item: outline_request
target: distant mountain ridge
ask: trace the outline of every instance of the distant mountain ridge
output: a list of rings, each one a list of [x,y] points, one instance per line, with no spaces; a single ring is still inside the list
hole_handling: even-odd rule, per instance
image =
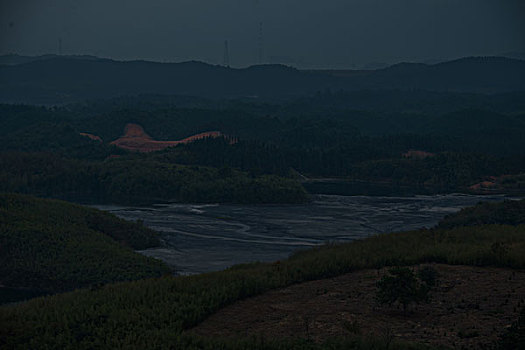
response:
[[[48,54],[36,56],[27,56],[15,54],[8,54],[4,55],[0,55],[0,65],[15,65],[32,62],[65,57],[72,59],[98,60],[107,60],[96,56],[88,55],[67,55],[65,56],[53,54]]]
[[[239,69],[230,68],[193,61],[178,63],[162,63],[146,61],[118,61],[90,56],[58,56],[49,55],[33,60],[21,56],[0,57],[0,87],[0,102],[17,103],[58,104],[91,99],[140,94],[163,94],[227,98],[249,97],[254,98],[284,98],[311,94],[329,89],[346,91],[391,89],[486,93],[499,93],[525,90],[525,60],[500,57],[471,57],[430,65],[425,64],[401,63],[383,69],[364,71],[332,71],[328,70],[304,71],[282,65],[262,65]]]

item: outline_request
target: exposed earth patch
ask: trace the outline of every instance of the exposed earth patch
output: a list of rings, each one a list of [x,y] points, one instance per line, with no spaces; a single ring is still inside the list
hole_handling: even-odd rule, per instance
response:
[[[140,125],[130,123],[125,126],[124,135],[111,143],[117,147],[132,151],[145,152],[150,152],[162,150],[166,148],[176,146],[176,145],[189,143],[201,139],[223,137],[222,133],[218,131],[213,131],[201,133],[178,141],[160,141],[154,140],[151,136],[146,133]]]
[[[439,284],[432,290],[430,303],[415,304],[407,314],[395,306],[380,306],[375,299],[377,281],[387,272],[388,268],[353,272],[334,278],[308,282],[269,292],[259,296],[240,301],[220,310],[190,331],[201,335],[229,337],[244,336],[260,336],[270,338],[284,338],[288,337],[309,338],[320,342],[334,336],[360,335],[378,337],[391,336],[399,340],[446,346],[447,347],[473,349],[491,347],[517,319],[524,304],[525,292],[525,272],[507,269],[434,264],[439,274]]]

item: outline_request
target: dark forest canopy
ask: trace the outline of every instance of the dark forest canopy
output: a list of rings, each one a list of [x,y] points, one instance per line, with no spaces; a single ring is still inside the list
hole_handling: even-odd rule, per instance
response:
[[[250,174],[246,172],[225,167],[217,168],[202,166],[187,166],[150,159],[131,157],[114,158],[103,161],[92,161],[66,158],[50,153],[31,153],[5,152],[0,155],[0,191],[32,194],[45,197],[58,198],[86,203],[152,204],[163,202],[228,203],[301,203],[309,200],[306,191],[294,180],[268,174]]]
[[[91,142],[78,134],[84,132],[100,136],[106,144],[120,137],[127,122],[139,124],[156,140],[178,140],[204,131],[219,130],[232,137],[244,140],[256,140],[278,146],[298,148],[328,148],[341,145],[362,144],[378,144],[378,148],[385,148],[381,143],[395,143],[399,145],[391,152],[401,152],[411,149],[423,149],[430,152],[450,151],[475,152],[497,155],[520,155],[524,148],[522,135],[525,129],[525,107],[520,104],[520,95],[502,95],[495,100],[502,99],[509,102],[504,106],[514,105],[512,113],[498,112],[490,108],[491,103],[474,105],[448,112],[396,111],[351,110],[335,103],[333,108],[327,107],[325,102],[317,103],[315,97],[311,101],[311,110],[300,103],[265,105],[229,102],[226,107],[182,108],[171,105],[158,105],[152,109],[148,102],[152,98],[144,97],[144,105],[130,104],[116,102],[117,106],[100,107],[101,103],[75,105],[63,108],[49,108],[11,105],[0,105],[0,126],[1,150],[48,150],[55,151],[67,146],[83,147]],[[336,94],[319,96],[320,101],[345,98]],[[387,96],[393,92],[384,92]]]
[[[297,180],[308,178],[338,178],[385,187],[382,191],[350,190],[349,194],[400,194],[469,192],[471,186],[489,180],[496,184],[498,193],[521,193],[524,187],[525,159],[525,116],[520,93],[494,95],[483,99],[481,95],[399,91],[363,92],[352,93],[324,93],[283,103],[257,103],[238,100],[211,100],[170,96],[145,96],[104,100],[51,108],[20,105],[0,105],[0,150],[2,154],[2,190],[92,202],[115,202],[119,203],[165,201],[268,203],[305,201],[306,197]],[[124,126],[129,123],[139,124],[156,140],[178,140],[204,131],[219,130],[231,139],[207,139],[149,154],[133,154],[109,144],[122,135]],[[392,112],[374,108],[374,97],[392,106]],[[80,135],[81,131],[100,136],[102,142]],[[362,110],[351,109],[352,103],[361,101]],[[308,189],[315,192],[321,187],[308,185]]]

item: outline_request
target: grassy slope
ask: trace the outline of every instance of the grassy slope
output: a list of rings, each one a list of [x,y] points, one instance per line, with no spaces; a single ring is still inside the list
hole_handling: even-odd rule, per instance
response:
[[[471,226],[485,224],[503,224],[514,225],[525,224],[525,200],[515,201],[509,201],[507,200],[501,203],[480,202],[475,206],[462,209],[460,212],[446,217],[439,223],[439,228],[449,228],[461,226]]]
[[[105,283],[159,276],[170,271],[162,262],[135,253],[132,249],[145,249],[159,244],[156,233],[138,224],[125,221],[105,212],[60,201],[39,199],[22,195],[0,194],[0,284],[9,287],[26,288],[49,292],[56,292]]]
[[[85,349],[92,348],[160,348],[179,347],[183,348],[268,349],[284,348],[313,349],[314,345],[297,342],[293,344],[267,343],[257,340],[234,340],[230,343],[217,340],[196,338],[183,334],[184,330],[190,328],[221,307],[237,300],[269,290],[304,281],[329,277],[364,268],[432,262],[486,266],[501,266],[520,269],[525,268],[525,225],[512,226],[497,224],[425,230],[376,236],[349,244],[329,245],[316,249],[297,253],[288,260],[272,264],[252,264],[240,266],[221,272],[185,277],[169,277],[108,285],[94,291],[80,290],[70,293],[37,299],[21,305],[1,308],[0,323],[3,334],[0,341],[14,348],[45,347]],[[355,345],[353,348],[370,348],[371,342]],[[332,349],[343,348],[340,341],[337,346],[325,346]]]

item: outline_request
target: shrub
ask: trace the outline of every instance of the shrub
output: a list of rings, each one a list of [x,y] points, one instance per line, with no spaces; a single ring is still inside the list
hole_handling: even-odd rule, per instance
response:
[[[398,303],[402,305],[405,313],[410,303],[417,303],[428,300],[428,294],[431,288],[425,283],[421,283],[411,269],[406,267],[396,267],[389,270],[389,275],[384,276],[381,280],[377,282],[378,291],[377,292],[377,300],[382,304],[391,304]]]
[[[437,271],[434,267],[428,265],[423,267],[418,271],[418,278],[423,282],[429,287],[435,287],[437,283],[437,279],[439,275]]]

